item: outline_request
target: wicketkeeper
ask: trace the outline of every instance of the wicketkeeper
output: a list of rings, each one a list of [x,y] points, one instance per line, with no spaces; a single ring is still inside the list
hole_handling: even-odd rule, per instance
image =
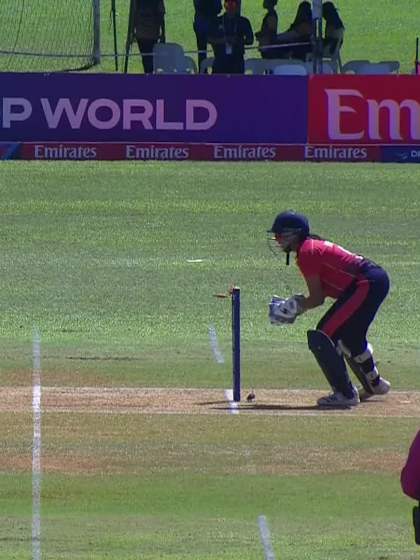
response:
[[[308,295],[295,295],[286,299],[273,297],[269,307],[269,317],[273,324],[293,323],[298,315],[323,304],[327,296],[335,301],[318,323],[316,329],[307,332],[309,346],[332,389],[332,393],[318,400],[318,405],[325,407],[350,407],[374,395],[383,395],[389,392],[391,384],[380,376],[373,357],[372,349],[367,340],[367,332],[389,290],[389,278],[384,269],[365,257],[355,254],[332,242],[311,233],[307,217],[292,211],[286,211],[277,215],[269,232],[276,242],[287,255],[287,265],[291,251],[296,253],[296,262],[307,284]],[[361,395],[351,380],[346,365],[346,361],[362,385]]]

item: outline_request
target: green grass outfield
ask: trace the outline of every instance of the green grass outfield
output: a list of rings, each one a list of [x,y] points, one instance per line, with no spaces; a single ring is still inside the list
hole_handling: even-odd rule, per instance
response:
[[[350,413],[297,415],[265,414],[141,414],[138,407],[123,413],[109,404],[76,411],[77,400],[60,410],[49,408],[48,389],[72,388],[195,388],[219,390],[221,401],[230,381],[230,303],[211,296],[236,282],[242,289],[243,387],[259,389],[325,389],[325,383],[306,347],[305,331],[315,325],[323,310],[305,314],[291,329],[271,327],[267,319],[267,304],[271,294],[288,295],[305,288],[295,268],[269,252],[265,233],[278,211],[292,207],[309,215],[314,231],[382,263],[391,275],[392,289],[370,334],[383,373],[398,391],[420,391],[418,334],[420,258],[418,173],[415,166],[358,164],[63,163],[4,162],[0,168],[0,235],[2,240],[0,306],[0,451],[0,560],[23,560],[31,555],[31,450],[33,431],[31,407],[32,335],[35,325],[42,335],[42,383],[46,392],[42,428],[43,447],[42,540],[43,559],[243,560],[263,558],[257,522],[258,515],[267,516],[277,559],[298,560],[411,560],[418,556],[411,529],[411,501],[402,495],[398,477],[411,440],[418,428],[420,411],[411,416],[363,415],[363,405]],[[209,344],[209,326],[214,324],[226,364],[215,362]],[[6,394],[20,390],[23,397],[15,406]]]
[[[392,376],[397,387],[419,388],[418,291],[420,273],[418,225],[420,200],[417,167],[393,165],[291,164],[85,163],[9,163],[0,167],[0,230],[3,241],[0,301],[0,332],[7,350],[5,371],[13,371],[13,362],[23,356],[21,346],[31,341],[33,324],[38,326],[43,336],[46,372],[51,368],[51,383],[63,381],[53,372],[73,370],[78,358],[87,358],[86,375],[96,377],[95,357],[127,359],[123,369],[106,359],[103,373],[106,384],[220,387],[226,373],[209,355],[208,325],[215,325],[223,351],[228,349],[230,333],[230,302],[213,299],[213,293],[226,290],[233,282],[242,287],[243,343],[244,370],[255,370],[255,384],[271,387],[317,387],[315,370],[302,345],[306,329],[314,325],[325,309],[308,313],[291,329],[274,328],[267,322],[267,303],[274,292],[286,296],[304,289],[304,283],[295,266],[285,267],[284,256],[274,256],[267,247],[266,232],[278,211],[292,207],[309,215],[314,231],[383,264],[392,277],[392,290],[370,334],[386,375]],[[8,373],[3,373],[2,383],[9,383]]]
[[[418,0],[386,0],[367,2],[363,0],[338,0],[334,3],[340,10],[340,14],[346,26],[346,34],[342,52],[343,62],[356,59],[369,59],[373,61],[390,60],[399,60],[401,64],[401,72],[411,72],[414,66],[415,50],[415,37],[419,36],[420,6]],[[178,0],[174,2],[166,1],[166,11],[167,41],[179,42],[188,50],[196,50],[195,38],[192,27],[193,12],[191,0]],[[243,14],[250,19],[254,32],[259,30],[265,13],[262,7],[262,0],[242,0]],[[285,31],[294,19],[298,3],[298,0],[281,0],[277,7],[279,18],[279,32]],[[116,0],[118,15],[117,19],[118,35],[118,50],[124,53],[128,18],[128,2]],[[102,51],[109,54],[113,52],[113,39],[109,24],[109,12],[106,6],[102,6]],[[114,63],[113,58],[104,58],[101,70],[113,71]],[[140,59],[136,57],[130,65],[130,71],[137,72],[141,70]],[[258,56],[256,50],[249,52],[248,56]],[[137,47],[133,45],[133,53],[137,53]]]

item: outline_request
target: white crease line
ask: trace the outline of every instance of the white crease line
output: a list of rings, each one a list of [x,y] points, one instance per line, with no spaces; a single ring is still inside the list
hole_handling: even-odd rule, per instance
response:
[[[233,400],[233,390],[231,389],[227,389],[229,390],[225,390],[225,397],[228,402],[229,406],[229,410],[230,414],[239,414],[239,412],[238,403]]]
[[[222,353],[219,346],[218,341],[216,330],[214,325],[212,323],[209,327],[209,334],[210,346],[214,357],[216,362],[219,364],[223,364],[225,361]]]
[[[258,525],[259,525],[261,541],[263,545],[264,549],[265,560],[275,560],[275,557],[271,541],[271,535],[266,518],[263,514],[258,517]]]
[[[32,560],[41,560],[41,481],[42,477],[41,462],[41,358],[41,340],[39,332],[35,329],[33,335],[33,361],[32,382],[33,386],[32,395],[33,423],[32,471]]]

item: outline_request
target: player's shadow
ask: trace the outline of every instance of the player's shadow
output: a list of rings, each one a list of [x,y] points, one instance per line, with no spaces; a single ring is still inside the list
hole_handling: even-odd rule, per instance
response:
[[[345,408],[338,406],[323,407],[316,404],[312,405],[301,405],[258,403],[247,403],[244,400],[235,406],[235,410],[243,412],[260,411],[317,411],[324,412],[340,410],[341,411],[352,410],[352,407]],[[196,402],[195,405],[209,407],[213,410],[227,411],[232,410],[232,405],[225,400],[219,400],[217,401]],[[379,399],[375,400],[368,400],[362,401],[363,406],[367,405],[371,406],[384,401]]]
[[[222,405],[226,405],[223,407],[217,407],[215,408],[225,409],[229,409],[229,405],[227,401],[225,400],[221,400],[217,401],[213,401],[199,402],[193,403],[199,406],[203,406]]]
[[[259,410],[276,411],[274,410],[284,411],[288,410],[293,411],[301,411],[326,410],[316,405],[293,405],[271,404],[245,403],[238,403],[236,410],[245,412],[255,410]],[[213,410],[231,410],[232,406],[225,400],[218,401],[197,402],[196,405],[203,406],[209,406]]]
[[[256,403],[254,404],[250,404],[243,408],[243,410],[290,410],[295,411],[316,410],[322,410],[318,405],[296,405],[274,404],[260,404]]]
[[[353,410],[357,409],[358,407],[328,406],[320,406],[316,404],[312,405],[284,405],[260,404],[257,403],[253,404],[249,404],[238,409],[243,410],[281,410],[304,411],[309,411],[314,410],[324,412],[340,410],[340,411]],[[379,402],[384,402],[384,400],[366,400],[362,402],[363,406],[369,405],[370,406],[377,404]]]

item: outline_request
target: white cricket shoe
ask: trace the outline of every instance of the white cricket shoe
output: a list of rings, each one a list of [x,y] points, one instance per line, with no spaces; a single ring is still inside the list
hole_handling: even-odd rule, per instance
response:
[[[361,389],[360,396],[360,400],[366,400],[376,395],[383,395],[387,394],[390,390],[391,386],[390,382],[385,379],[381,377],[380,378],[378,383],[374,386],[372,386],[373,394],[368,393],[368,392],[363,389]]]
[[[354,387],[354,395],[351,399],[346,397],[340,392],[334,392],[324,397],[321,397],[317,402],[318,406],[322,407],[341,408],[348,408],[359,405],[360,401],[358,390]]]

